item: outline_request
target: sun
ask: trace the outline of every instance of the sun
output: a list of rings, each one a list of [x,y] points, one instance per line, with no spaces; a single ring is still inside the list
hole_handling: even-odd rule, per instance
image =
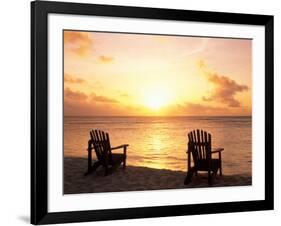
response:
[[[147,103],[146,103],[149,108],[156,110],[160,108],[165,105],[166,101],[165,98],[164,98],[161,96],[157,94],[152,96],[151,95],[150,99],[147,100]]]
[[[167,91],[163,90],[158,88],[159,89],[154,89],[148,92],[146,92],[145,97],[145,106],[152,110],[158,110],[165,106],[169,104],[169,101],[170,99]]]

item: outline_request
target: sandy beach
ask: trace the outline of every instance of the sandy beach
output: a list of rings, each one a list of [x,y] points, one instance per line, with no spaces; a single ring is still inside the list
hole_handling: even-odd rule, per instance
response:
[[[175,171],[163,169],[157,169],[145,167],[129,166],[124,170],[121,167],[108,176],[104,177],[102,166],[95,172],[87,176],[83,176],[87,168],[87,159],[76,157],[64,157],[64,194],[88,193],[99,192],[135,191],[146,190],[171,189],[191,188],[208,187],[207,179],[207,175],[203,173],[193,177],[192,181],[188,186],[183,184],[187,172],[179,171]],[[218,175],[215,177],[213,187],[228,186],[239,186],[252,185],[251,176],[238,175],[224,175],[221,177]]]

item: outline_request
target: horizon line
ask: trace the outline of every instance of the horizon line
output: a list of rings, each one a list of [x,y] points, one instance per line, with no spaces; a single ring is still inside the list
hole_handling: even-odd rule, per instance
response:
[[[252,117],[252,115],[209,115],[211,116],[205,115],[172,115],[168,116],[162,115],[64,115],[64,117]]]

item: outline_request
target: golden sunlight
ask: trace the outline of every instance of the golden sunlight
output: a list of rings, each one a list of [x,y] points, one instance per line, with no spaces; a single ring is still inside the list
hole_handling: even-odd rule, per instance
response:
[[[158,89],[160,88],[156,88],[152,90],[145,93],[144,98],[144,102],[145,106],[152,110],[159,110],[161,107],[166,106],[169,104],[170,100],[170,98],[167,91],[166,90]]]
[[[252,55],[251,40],[214,38],[190,37],[113,33],[67,31],[64,36],[64,67],[65,75],[64,82],[65,88],[64,111],[66,115],[121,116],[164,116],[207,115],[251,115],[251,78],[252,68],[251,59]],[[195,62],[200,62],[199,67]]]

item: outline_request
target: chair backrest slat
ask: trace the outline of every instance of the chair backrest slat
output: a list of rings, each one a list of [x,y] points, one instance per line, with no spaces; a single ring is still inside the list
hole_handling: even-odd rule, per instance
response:
[[[204,135],[205,144],[206,142],[208,145],[208,136],[206,131],[203,131]],[[205,158],[207,158],[207,155],[208,149],[206,144],[205,149]]]
[[[210,159],[211,157],[211,134],[207,133],[206,131],[200,130],[196,129],[198,130],[194,130],[188,133],[188,148],[191,152],[195,163],[197,160],[206,159]]]
[[[198,143],[199,145],[198,139],[196,135],[196,131],[194,129],[193,134],[194,139],[194,143],[193,146],[194,144],[194,149],[197,151],[195,152],[198,159],[201,159],[201,154],[198,150]]]
[[[201,142],[200,135],[200,131],[197,129],[196,133],[197,131],[196,135],[197,133],[197,145],[196,143],[199,154],[201,160],[203,158],[203,154],[201,148],[201,144],[200,146]]]
[[[206,156],[206,146],[207,145],[202,145],[202,156],[205,160]],[[203,132],[204,131],[200,130],[201,142],[204,144],[206,143],[204,137]]]
[[[93,131],[90,131],[90,134],[91,140],[95,140],[94,139]]]
[[[94,148],[98,159],[102,159],[102,148],[100,143],[99,134],[97,130],[94,130],[94,136],[95,134],[94,138],[95,136],[94,143]]]
[[[208,153],[208,158],[211,158],[211,134],[208,134],[208,144],[207,149],[208,147],[207,155]]]
[[[90,131],[90,138],[92,143],[98,159],[102,162],[107,162],[110,160],[111,156],[111,149],[109,139],[109,135],[103,131],[99,130],[94,130]]]

